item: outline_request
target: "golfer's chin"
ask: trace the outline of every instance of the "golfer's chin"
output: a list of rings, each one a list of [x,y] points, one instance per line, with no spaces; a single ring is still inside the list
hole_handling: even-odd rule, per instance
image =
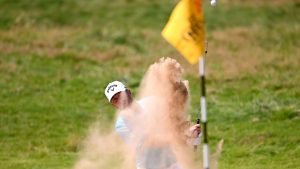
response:
[[[116,107],[121,110],[124,109],[128,108],[130,105],[129,103],[125,102],[120,104]]]

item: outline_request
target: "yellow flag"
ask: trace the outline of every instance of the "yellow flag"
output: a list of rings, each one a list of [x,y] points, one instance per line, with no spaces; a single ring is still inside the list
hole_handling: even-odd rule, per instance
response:
[[[204,17],[202,9],[202,0],[181,0],[177,5],[173,11],[170,17],[168,22],[162,32],[162,36],[182,54],[191,64],[195,64],[204,53],[205,44],[204,39],[205,39],[204,24]]]

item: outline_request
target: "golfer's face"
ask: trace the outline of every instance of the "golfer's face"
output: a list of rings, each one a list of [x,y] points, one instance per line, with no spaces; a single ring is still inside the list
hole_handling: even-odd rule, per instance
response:
[[[111,100],[111,104],[115,107],[119,109],[121,109],[125,108],[130,105],[131,101],[131,96],[129,96],[127,92],[123,91],[125,92],[120,92],[114,95],[112,99]]]

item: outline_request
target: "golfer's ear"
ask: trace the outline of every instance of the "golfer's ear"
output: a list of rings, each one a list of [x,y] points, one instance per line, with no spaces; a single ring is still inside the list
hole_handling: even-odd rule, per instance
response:
[[[132,94],[130,90],[128,89],[126,89],[126,93],[130,96],[132,97]]]

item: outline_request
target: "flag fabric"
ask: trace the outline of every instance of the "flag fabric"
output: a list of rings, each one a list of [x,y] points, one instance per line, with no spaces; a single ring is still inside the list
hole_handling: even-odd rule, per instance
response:
[[[204,15],[202,9],[202,0],[181,0],[176,6],[171,15],[168,22],[164,28],[162,32],[162,36],[174,47],[192,64],[198,63],[199,57],[203,56],[205,49],[205,42],[204,19]]]

